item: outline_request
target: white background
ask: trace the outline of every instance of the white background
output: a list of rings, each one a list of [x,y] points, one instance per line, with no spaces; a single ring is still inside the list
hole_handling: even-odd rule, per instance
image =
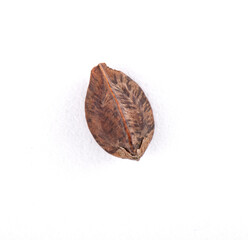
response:
[[[119,1],[104,0],[76,1],[59,1],[53,0],[33,1],[1,0],[0,5],[0,214],[0,240],[7,240],[193,240],[248,240],[248,36],[248,10],[247,1],[232,0],[185,1],[181,0],[161,1],[137,1],[133,0]],[[91,69],[100,62],[106,62],[108,66],[125,72],[141,86],[148,97],[153,108],[156,124],[155,135],[147,151],[139,162],[112,157],[99,147],[89,132],[84,115],[84,102]]]

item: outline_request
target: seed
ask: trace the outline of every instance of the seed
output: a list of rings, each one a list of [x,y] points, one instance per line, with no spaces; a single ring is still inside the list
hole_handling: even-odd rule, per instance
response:
[[[139,160],[147,148],[152,138],[154,131],[154,120],[152,110],[149,101],[138,84],[129,77],[120,71],[114,70],[110,68],[104,63],[101,63],[92,69],[89,84],[85,101],[85,109],[87,124],[93,136],[99,145],[107,152],[117,157],[135,160]]]

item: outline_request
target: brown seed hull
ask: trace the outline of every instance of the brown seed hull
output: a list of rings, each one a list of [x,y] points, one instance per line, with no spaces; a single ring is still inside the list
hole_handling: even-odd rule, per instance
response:
[[[149,102],[139,85],[122,72],[110,68],[104,63],[102,63],[92,69],[89,86],[87,92],[85,103],[86,120],[89,128],[93,136],[97,142],[104,150],[113,155],[122,158],[137,160],[143,155],[151,140],[154,132],[154,120],[152,110]]]

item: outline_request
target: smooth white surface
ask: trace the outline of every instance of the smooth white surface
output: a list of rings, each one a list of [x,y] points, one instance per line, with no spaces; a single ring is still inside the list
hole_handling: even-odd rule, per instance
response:
[[[14,1],[1,0],[0,5],[0,140],[0,240],[7,240],[166,240],[201,240],[205,239],[248,240],[248,52],[248,12],[247,1],[222,1],[218,0],[198,1],[110,1],[55,1]],[[100,62],[106,62],[110,67],[121,70],[138,82],[148,96],[154,111],[156,126],[154,138],[145,155],[139,162],[115,158],[105,152],[98,146],[88,130],[84,115],[84,101],[91,68]]]

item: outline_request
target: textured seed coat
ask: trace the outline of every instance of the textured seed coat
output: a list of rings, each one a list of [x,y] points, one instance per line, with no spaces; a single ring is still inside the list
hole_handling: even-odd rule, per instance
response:
[[[97,142],[104,150],[113,155],[122,158],[137,160],[143,155],[151,140],[154,132],[154,120],[152,110],[149,102],[144,93],[137,83],[133,81],[130,77],[119,71],[111,69],[105,63],[101,63],[92,69],[89,86],[87,92],[85,103],[85,109],[87,124],[93,136]]]

